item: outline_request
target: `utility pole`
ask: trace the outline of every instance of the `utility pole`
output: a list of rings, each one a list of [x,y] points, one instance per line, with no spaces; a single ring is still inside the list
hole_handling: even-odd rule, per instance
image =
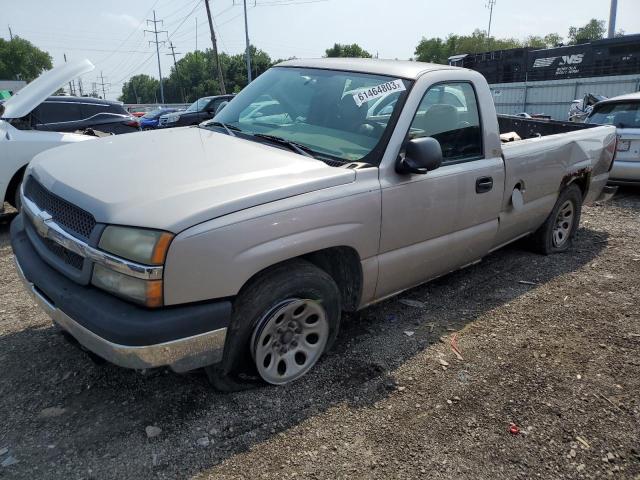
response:
[[[68,86],[69,84],[69,91],[70,95],[75,95],[74,89],[73,86],[72,81],[69,81]],[[65,63],[67,63],[67,59],[66,54],[65,52],[63,55]]]
[[[246,62],[247,66],[248,84],[252,81],[251,63],[250,56],[250,44],[248,31],[248,27],[247,8],[246,0],[243,0],[244,6],[244,16],[245,28],[246,50]]]
[[[490,11],[489,22],[487,34],[487,41],[490,42],[491,35],[491,31],[492,19],[493,9],[496,3],[496,0],[488,0],[488,2],[486,6]]]
[[[13,40],[13,36],[12,31],[10,25],[8,25],[9,35],[10,33],[10,38],[11,42]]]
[[[109,87],[110,85],[110,83],[105,83],[104,78],[102,70],[99,77],[97,78],[101,80],[100,81],[99,83],[96,83],[101,86],[102,91],[103,95],[102,99],[106,99],[106,92],[105,87]]]
[[[170,40],[170,45],[171,53],[165,55],[170,55],[173,57],[174,67],[180,85],[183,103],[186,103],[185,96],[185,90],[183,85],[181,76],[178,70],[176,59],[176,56],[175,47],[171,41]],[[180,54],[180,52],[177,53]]]
[[[205,3],[208,20],[210,31],[214,57],[217,68],[217,73],[220,92],[222,94],[226,94],[223,75],[218,53],[217,44],[213,24],[209,2],[209,0],[205,0]]]
[[[78,83],[79,93],[81,97],[84,96],[83,92],[82,79],[80,78],[78,78]]]
[[[612,38],[615,36],[615,32],[617,12],[617,0],[611,0],[610,11],[610,15],[608,29],[608,38]]]
[[[159,51],[159,43],[165,44],[165,41],[158,41],[158,33],[167,33],[167,31],[161,30],[162,31],[157,30],[157,24],[164,22],[161,20],[156,20],[156,14],[154,9],[153,14],[153,20],[147,19],[147,25],[153,22],[153,30],[144,30],[144,32],[155,33],[155,41],[149,41],[149,45],[154,42],[156,46],[159,76],[160,86],[161,101],[163,105],[165,103],[164,96],[162,75]]]
[[[198,19],[196,16],[195,21],[195,54],[197,58],[198,44]]]

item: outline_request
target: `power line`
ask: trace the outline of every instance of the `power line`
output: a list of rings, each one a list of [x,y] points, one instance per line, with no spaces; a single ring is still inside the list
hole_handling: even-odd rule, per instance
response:
[[[158,33],[169,33],[165,30],[158,30],[157,25],[158,23],[162,24],[163,20],[156,20],[156,14],[154,9],[153,14],[153,20],[147,19],[147,26],[149,23],[153,23],[153,30],[144,30],[144,32],[155,33],[155,41],[149,41],[149,44],[155,43],[156,47],[160,86],[161,102],[163,104],[165,103],[164,96],[163,82],[161,69],[161,65],[159,51],[159,44],[162,43],[163,45],[167,42],[158,40]]]

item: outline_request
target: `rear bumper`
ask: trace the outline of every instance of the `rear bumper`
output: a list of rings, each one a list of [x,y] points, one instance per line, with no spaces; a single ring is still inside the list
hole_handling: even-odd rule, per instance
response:
[[[219,362],[222,358],[227,329],[231,315],[231,302],[227,300],[177,307],[169,307],[153,310],[145,309],[121,300],[92,287],[79,285],[54,270],[39,257],[25,233],[22,216],[18,216],[11,225],[11,239],[18,273],[27,291],[38,305],[50,316],[54,323],[75,338],[83,347],[110,362],[124,368],[143,369],[167,366],[180,373]]]
[[[618,184],[640,184],[640,161],[627,161],[615,160],[609,176],[609,183]]]

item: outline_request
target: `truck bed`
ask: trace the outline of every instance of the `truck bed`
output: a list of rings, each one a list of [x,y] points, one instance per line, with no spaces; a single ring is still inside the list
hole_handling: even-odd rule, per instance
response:
[[[498,115],[498,121],[500,134],[515,132],[522,139],[534,138],[577,131],[597,127],[597,125],[552,120],[548,120],[529,118],[507,115]]]

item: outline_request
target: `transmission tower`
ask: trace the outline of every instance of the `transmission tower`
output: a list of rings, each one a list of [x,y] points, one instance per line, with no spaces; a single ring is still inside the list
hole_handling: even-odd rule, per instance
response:
[[[101,70],[99,78],[98,76],[96,80],[100,80],[95,83],[100,86],[102,90],[103,95],[102,98],[106,100],[106,90],[110,87],[110,83],[106,83],[103,74]]]
[[[164,104],[164,95],[162,75],[159,51],[159,45],[161,44],[165,45],[167,41],[158,41],[158,34],[163,33],[169,33],[165,30],[157,30],[157,23],[163,24],[163,20],[156,20],[156,14],[154,9],[153,14],[153,20],[147,19],[147,26],[151,23],[153,24],[153,30],[144,30],[144,32],[154,33],[155,37],[155,41],[149,41],[149,45],[153,43],[156,45],[158,67],[159,73],[160,89],[161,99],[161,103]]]
[[[185,90],[183,85],[181,76],[178,70],[176,59],[176,54],[181,54],[180,52],[176,53],[175,51],[175,47],[171,41],[170,40],[169,47],[171,51],[172,52],[165,55],[170,55],[173,57],[174,67],[176,74],[177,77],[180,85],[183,103],[186,103],[185,94]]]

